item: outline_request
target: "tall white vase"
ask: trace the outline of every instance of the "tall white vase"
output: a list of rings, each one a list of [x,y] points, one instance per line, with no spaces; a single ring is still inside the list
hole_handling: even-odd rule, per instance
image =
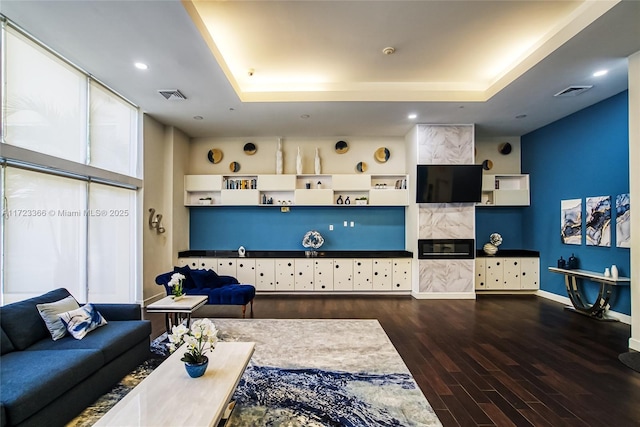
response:
[[[281,138],[278,139],[278,144],[276,154],[276,174],[282,174],[283,172],[283,156],[281,142]]]
[[[298,149],[296,163],[296,173],[299,175],[303,174],[302,173],[302,156],[301,151],[299,146]]]
[[[611,277],[614,279],[618,279],[619,275],[618,269],[616,265],[612,265],[611,268]]]
[[[321,160],[319,155],[319,151],[317,147],[316,146],[315,153],[315,173],[316,175],[320,175],[321,173]]]

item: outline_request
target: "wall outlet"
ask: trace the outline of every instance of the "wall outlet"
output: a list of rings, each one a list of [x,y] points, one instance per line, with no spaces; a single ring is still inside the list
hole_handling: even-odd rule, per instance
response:
[[[333,224],[330,224],[329,227],[329,231],[333,231],[334,227]]]
[[[347,227],[348,225],[348,221],[344,221],[344,227]]]
[[[355,223],[354,225],[354,221],[351,221],[350,223],[350,227],[354,227]]]

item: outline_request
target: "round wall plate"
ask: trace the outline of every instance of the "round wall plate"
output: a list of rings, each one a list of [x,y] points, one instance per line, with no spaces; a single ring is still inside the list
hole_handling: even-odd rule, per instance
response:
[[[229,170],[232,172],[238,172],[240,169],[240,165],[239,163],[234,161],[229,164]]]
[[[493,162],[491,160],[487,159],[483,161],[482,166],[484,170],[491,170],[493,166]]]
[[[384,147],[381,147],[375,151],[374,156],[375,160],[380,163],[383,163],[387,162],[390,157],[390,152],[388,148]]]
[[[345,141],[338,141],[335,145],[335,151],[339,154],[343,154],[347,152],[349,148],[348,145],[349,144]]]
[[[356,170],[359,172],[366,172],[366,171],[368,167],[366,163],[364,162],[359,162],[356,166]]]
[[[508,142],[504,142],[499,145],[498,150],[501,154],[506,155],[510,154],[512,150],[512,147],[510,143]]]
[[[221,161],[223,157],[223,153],[221,150],[217,149],[210,149],[208,153],[208,159],[211,163],[216,164],[220,162]]]
[[[254,143],[250,142],[249,142],[245,144],[243,149],[246,155],[252,155],[256,153],[257,149],[256,145]]]

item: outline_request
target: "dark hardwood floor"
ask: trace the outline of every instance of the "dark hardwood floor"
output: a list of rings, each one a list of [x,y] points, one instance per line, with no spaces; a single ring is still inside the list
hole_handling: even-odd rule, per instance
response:
[[[623,323],[599,322],[565,310],[561,304],[533,296],[478,296],[478,300],[417,300],[409,297],[291,296],[265,296],[257,295],[254,306],[254,318],[357,318],[378,319],[445,427],[454,426],[640,426],[640,374],[619,363],[618,354],[626,351],[631,328]],[[240,307],[205,306],[196,313],[197,317],[241,317]],[[164,331],[164,321],[160,315],[151,315],[155,337]]]

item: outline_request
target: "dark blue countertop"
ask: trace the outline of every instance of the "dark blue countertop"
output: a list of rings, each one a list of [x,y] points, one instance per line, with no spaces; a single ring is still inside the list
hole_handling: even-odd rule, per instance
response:
[[[495,255],[490,255],[486,254],[483,250],[477,248],[476,253],[476,258],[495,257],[539,257],[539,251],[526,250],[520,249],[499,249]]]
[[[320,258],[413,258],[412,252],[406,251],[395,250],[390,251],[386,250],[380,251],[360,251],[356,250],[344,251],[325,251],[319,250],[315,252],[315,257]],[[181,258],[195,257],[214,258],[240,258],[238,254],[237,250],[191,250],[179,252],[178,256]],[[247,250],[244,258],[308,258],[305,250],[293,251],[257,251]]]

